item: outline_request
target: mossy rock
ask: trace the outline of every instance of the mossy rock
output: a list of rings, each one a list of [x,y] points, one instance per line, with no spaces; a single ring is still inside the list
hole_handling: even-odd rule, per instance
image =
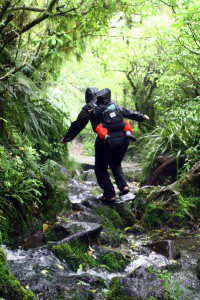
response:
[[[105,294],[105,300],[124,300],[131,299],[129,300],[144,299],[165,299],[165,293],[166,289],[164,285],[164,281],[154,274],[147,273],[146,270],[143,275],[143,267],[142,270],[138,272],[136,271],[132,278],[122,277],[116,277],[111,280],[109,291]]]
[[[83,244],[82,244],[76,240],[74,240],[71,242],[53,246],[51,250],[60,260],[63,260],[67,262],[73,271],[77,271],[80,266],[84,267],[88,265],[91,267],[95,267],[95,259],[89,255],[88,255],[87,251],[88,249],[87,245]]]
[[[98,239],[100,245],[112,246],[119,247],[122,242],[122,232],[112,228],[107,228],[105,226],[101,233]]]
[[[10,300],[36,300],[36,298],[33,293],[32,291],[27,290],[23,287],[21,286],[19,282],[9,270],[7,269],[6,264],[6,256],[2,249],[0,247],[0,297]]]
[[[6,269],[6,255],[4,251],[0,248],[0,279],[5,275]]]
[[[46,243],[47,242],[56,241],[54,242],[64,239],[67,235],[67,231],[65,229],[58,225],[54,225],[50,227],[44,232],[43,236]]]
[[[134,203],[134,209],[136,218],[140,226],[141,225],[147,229],[152,229],[159,228],[163,226],[172,226],[176,228],[179,228],[187,223],[190,218],[187,211],[189,210],[190,204],[189,202],[185,201],[179,191],[176,184],[171,185],[166,187],[150,187],[147,189],[141,189],[136,196]]]
[[[177,183],[183,194],[187,196],[199,196],[200,192],[200,161],[198,162],[197,162],[185,176],[184,178],[179,180]]]
[[[126,300],[128,299],[126,294],[124,286],[121,283],[120,279],[118,278],[113,278],[111,281],[110,288],[108,292],[106,293],[105,300],[114,300],[112,299],[119,300]]]
[[[96,213],[105,219],[104,225],[110,224],[113,227],[122,229],[124,226],[124,222],[122,218],[119,213],[115,210],[109,207],[104,205],[105,206],[101,205],[103,206],[100,206],[96,209],[95,210]]]
[[[98,258],[98,262],[103,265],[106,265],[110,270],[117,271],[123,271],[128,261],[127,260],[122,254],[122,253],[115,251],[105,251],[105,253],[102,253]]]
[[[135,221],[135,215],[133,213],[132,206],[131,208],[131,203],[125,203],[121,202],[123,203],[116,203],[115,208],[118,214],[119,214],[123,221],[123,226],[131,226],[135,223],[136,219]]]

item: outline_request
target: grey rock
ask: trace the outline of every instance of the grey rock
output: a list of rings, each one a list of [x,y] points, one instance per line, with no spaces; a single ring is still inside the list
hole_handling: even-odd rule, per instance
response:
[[[76,233],[72,234],[68,237],[67,237],[56,243],[58,245],[65,243],[67,243],[75,239],[78,239],[82,241],[86,241],[86,242],[92,239],[95,239],[100,233],[103,228],[101,224],[95,223],[76,222],[72,222],[70,223],[66,223],[62,225],[63,227],[72,232],[74,231],[78,231]]]
[[[200,279],[200,257],[197,262],[196,269],[195,269],[197,277]]]
[[[88,171],[84,171],[83,173],[84,175],[84,179],[87,181],[92,181],[96,182],[96,178],[95,173],[93,169],[89,169]]]
[[[181,257],[181,253],[179,249],[177,248],[176,241],[172,240],[162,240],[164,241],[160,241],[153,243],[144,245],[157,253],[161,254],[170,259],[177,260]]]
[[[154,274],[147,273],[143,270],[139,270],[134,278],[120,277],[122,278],[113,278],[111,282],[110,289],[111,294],[113,290],[113,296],[118,294],[119,299],[144,300],[148,299],[152,297],[163,300],[166,299],[165,296],[165,291],[164,282]],[[112,299],[112,297],[109,298]]]

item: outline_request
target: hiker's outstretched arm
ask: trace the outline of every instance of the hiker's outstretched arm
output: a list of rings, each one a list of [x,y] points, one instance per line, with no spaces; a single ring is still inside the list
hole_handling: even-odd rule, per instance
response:
[[[83,107],[76,120],[77,121],[72,122],[65,136],[62,140],[61,142],[64,143],[72,141],[85,127],[88,123],[90,116],[88,110]]]
[[[148,119],[149,118],[145,115],[141,114],[136,111],[130,110],[132,109],[127,109],[123,107],[119,106],[120,109],[122,113],[123,117],[133,120],[137,121],[138,122],[142,122]]]

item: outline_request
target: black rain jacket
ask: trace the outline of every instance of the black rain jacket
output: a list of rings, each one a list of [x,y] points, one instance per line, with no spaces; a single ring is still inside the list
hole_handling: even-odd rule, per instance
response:
[[[108,89],[104,89],[99,92],[100,93],[95,94],[94,99],[83,107],[76,120],[76,121],[72,122],[72,123],[65,136],[65,141],[68,142],[72,141],[85,127],[88,123],[90,120],[93,130],[95,131],[96,126],[100,123],[93,112],[98,107],[109,104],[111,101],[111,91]],[[123,117],[128,119],[138,121],[136,122],[141,122],[145,120],[146,119],[144,115],[130,109],[127,109],[121,106],[117,105],[117,107],[121,110]]]

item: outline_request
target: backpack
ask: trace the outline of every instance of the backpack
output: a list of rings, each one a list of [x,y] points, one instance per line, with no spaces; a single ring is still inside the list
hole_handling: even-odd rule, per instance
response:
[[[109,103],[109,104],[100,108],[98,113],[99,115],[99,120],[103,127],[105,127],[108,131],[109,132],[113,132],[122,131],[125,125],[125,122],[121,111],[117,106],[117,105],[113,103]]]

